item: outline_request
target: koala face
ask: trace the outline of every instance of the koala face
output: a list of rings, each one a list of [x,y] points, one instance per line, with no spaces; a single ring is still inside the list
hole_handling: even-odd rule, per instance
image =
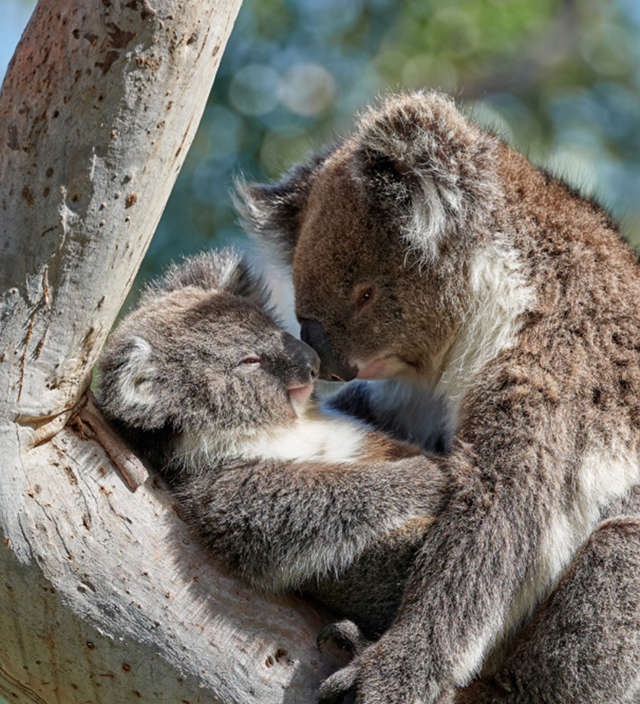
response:
[[[228,255],[222,275],[204,282],[190,263],[174,270],[161,284],[144,296],[138,309],[127,317],[112,336],[102,359],[98,398],[104,411],[127,426],[144,430],[164,429],[173,434],[206,432],[221,444],[270,426],[290,423],[311,392],[319,365],[318,354],[277,326],[261,299],[247,283],[247,272],[240,271],[241,262]]]
[[[393,97],[363,116],[353,136],[307,165],[295,167],[280,183],[270,186],[240,185],[240,210],[251,229],[274,246],[292,268],[297,312],[302,328],[301,337],[317,350],[322,360],[321,376],[345,379],[416,375],[427,381],[436,379],[469,302],[469,263],[473,254],[482,244],[487,222],[498,199],[494,175],[496,141],[463,118],[448,97],[433,93]]]
[[[444,305],[446,282],[441,275],[442,267],[420,267],[417,259],[407,254],[398,220],[380,210],[380,203],[371,202],[370,194],[353,175],[355,155],[347,148],[335,154],[318,174],[311,188],[293,255],[292,270],[296,296],[296,312],[301,324],[301,337],[321,355],[323,375],[347,380],[357,376],[361,378],[376,378],[400,375],[425,374],[425,360],[437,358],[440,346],[447,337],[451,307]]]

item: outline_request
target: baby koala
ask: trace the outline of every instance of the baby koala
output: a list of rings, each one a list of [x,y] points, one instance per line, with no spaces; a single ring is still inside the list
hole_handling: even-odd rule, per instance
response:
[[[315,351],[277,326],[264,284],[232,250],[201,254],[174,266],[144,293],[137,308],[120,323],[101,358],[97,403],[141,455],[171,483],[186,521],[199,533],[216,556],[258,588],[269,591],[300,589],[314,595],[343,615],[356,620],[368,635],[377,635],[389,624],[398,606],[414,551],[446,498],[446,477],[417,471],[412,457],[419,461],[421,449],[385,436],[362,422],[322,407],[312,391],[320,363]]]

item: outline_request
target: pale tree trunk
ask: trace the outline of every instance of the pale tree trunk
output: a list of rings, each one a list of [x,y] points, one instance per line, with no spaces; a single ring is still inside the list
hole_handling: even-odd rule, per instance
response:
[[[197,127],[241,0],[41,0],[26,30],[4,82],[0,104],[0,520],[4,539],[0,545],[0,694],[10,702],[110,703],[137,702],[312,702],[317,684],[337,663],[315,648],[315,635],[325,620],[312,607],[292,598],[270,599],[257,595],[224,572],[189,535],[164,488],[152,476],[133,493],[123,481],[101,443],[89,436],[93,421],[68,423],[82,404],[94,362],[135,275]]]

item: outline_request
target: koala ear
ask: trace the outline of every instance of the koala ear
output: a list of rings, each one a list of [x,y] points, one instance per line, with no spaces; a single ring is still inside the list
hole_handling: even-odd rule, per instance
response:
[[[134,335],[122,340],[116,340],[109,345],[101,360],[97,396],[99,404],[107,415],[132,427],[151,429],[162,427],[166,420],[157,403],[155,388],[156,369],[151,345],[142,337]]]
[[[151,345],[142,337],[134,336],[126,350],[128,354],[123,363],[120,378],[120,382],[123,395],[130,405],[146,405],[153,400],[152,387],[156,370],[153,362]]]
[[[244,229],[270,250],[274,250],[279,261],[287,265],[291,264],[301,221],[316,170],[326,159],[335,147],[330,147],[312,158],[308,163],[296,165],[278,182],[273,184],[248,183],[243,179],[237,179],[233,199]]]
[[[457,109],[452,99],[436,92],[417,92],[412,94],[391,96],[362,116],[358,123],[356,165],[365,183],[369,182],[373,193],[394,208],[403,210],[398,214],[404,224],[404,235],[410,247],[428,260],[436,259],[442,237],[450,230],[468,228],[474,216],[490,211],[499,196],[496,162],[497,140],[466,119]]]
[[[303,167],[297,167],[281,181],[275,184],[256,184],[237,179],[234,203],[239,214],[243,228],[258,239],[261,244],[274,251],[278,260],[287,265],[291,264],[298,235],[300,217],[306,203],[308,192],[308,175]]]
[[[238,252],[230,248],[205,252],[186,258],[178,264],[171,264],[161,279],[152,283],[144,295],[151,299],[159,294],[172,292],[187,287],[194,287],[209,291],[225,292],[245,298],[266,309],[270,306],[268,290],[260,276],[256,274]]]
[[[245,259],[235,250],[225,249],[211,254],[212,261],[214,262],[218,272],[218,289],[227,293],[249,300],[265,310],[270,309],[270,297],[268,288],[260,275],[256,273]]]

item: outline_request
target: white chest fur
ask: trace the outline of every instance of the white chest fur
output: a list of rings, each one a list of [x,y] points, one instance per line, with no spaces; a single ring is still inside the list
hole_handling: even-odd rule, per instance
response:
[[[508,245],[493,244],[477,253],[471,263],[469,283],[473,302],[466,314],[457,337],[447,356],[447,362],[435,387],[435,395],[444,398],[451,414],[454,430],[460,404],[484,367],[502,351],[514,346],[521,323],[520,317],[533,303],[535,296],[533,288],[527,282],[523,274],[519,253]]]
[[[364,448],[367,428],[359,422],[344,418],[330,416],[325,418],[299,418],[293,426],[272,429],[251,440],[242,450],[242,455],[247,458],[257,458],[265,460],[296,461],[310,461],[334,463],[349,463],[357,460]]]
[[[610,503],[628,494],[632,487],[640,482],[640,456],[631,444],[618,440],[609,448],[595,449],[586,454],[576,477],[576,493],[568,511],[558,511],[554,516],[544,536],[537,561],[512,603],[502,635],[498,640],[504,642],[531,613],[536,606],[552,591],[579,550],[600,522],[603,511]]]

